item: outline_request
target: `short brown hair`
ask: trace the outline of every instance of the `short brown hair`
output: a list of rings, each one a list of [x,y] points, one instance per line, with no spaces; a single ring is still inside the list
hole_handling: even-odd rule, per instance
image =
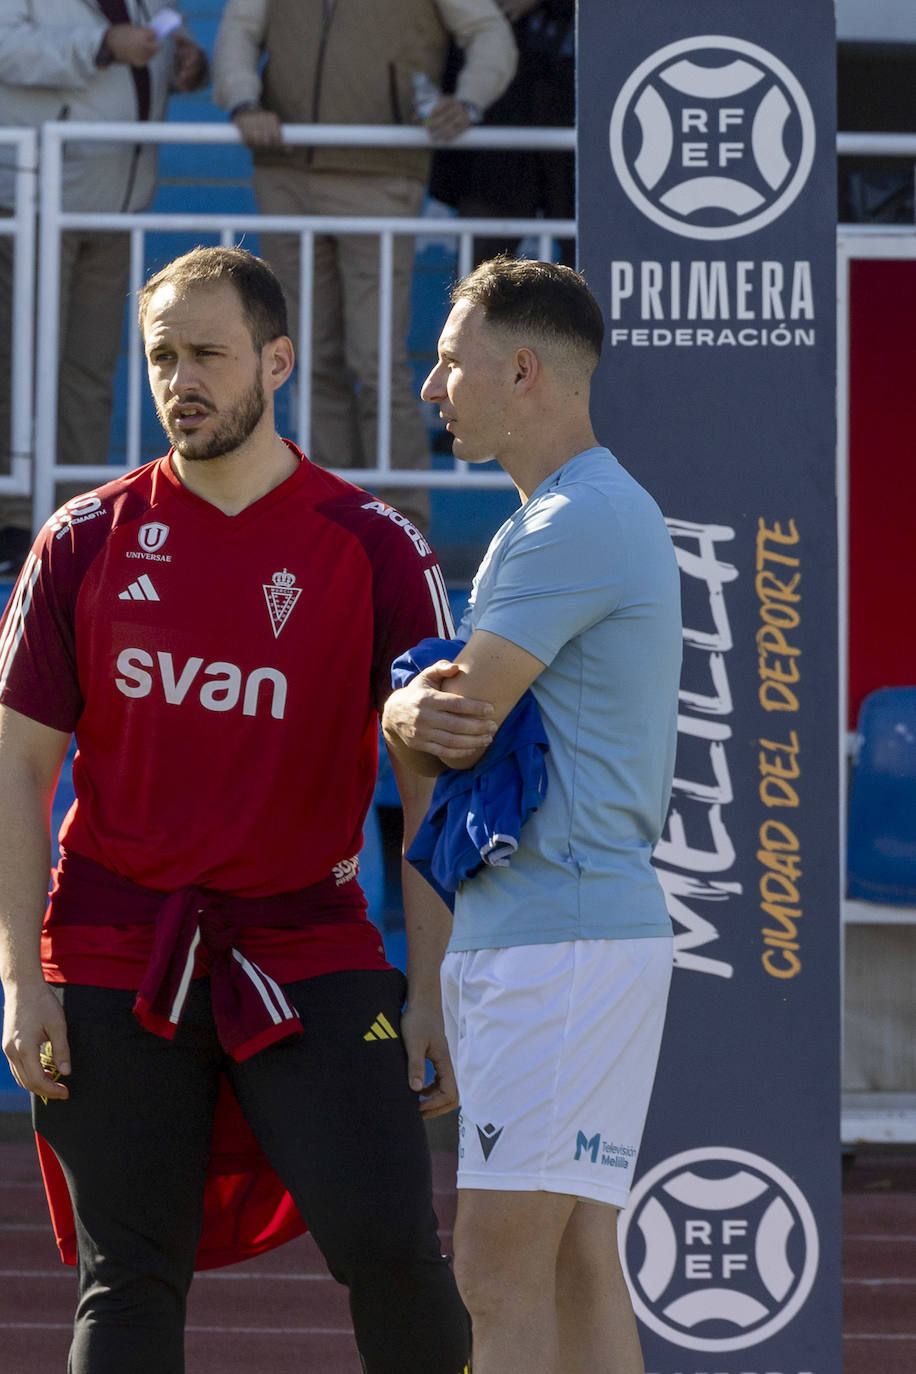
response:
[[[288,334],[286,302],[279,281],[264,260],[239,247],[197,247],[167,264],[144,284],[138,294],[138,315],[141,331],[150,299],[157,289],[167,284],[181,291],[228,281],[238,293],[254,347],[257,352],[274,339]]]
[[[488,324],[514,330],[525,330],[583,352],[597,364],[603,343],[604,323],[600,308],[581,274],[566,266],[542,261],[518,259],[502,254],[481,264],[452,288],[452,304],[465,300],[482,308]]]

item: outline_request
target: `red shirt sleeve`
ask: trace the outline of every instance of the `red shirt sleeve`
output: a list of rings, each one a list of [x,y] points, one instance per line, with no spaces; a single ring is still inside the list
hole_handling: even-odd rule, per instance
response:
[[[0,702],[38,722],[68,733],[73,731],[84,707],[84,686],[77,648],[77,605],[84,576],[102,551],[116,524],[147,503],[133,486],[146,469],[140,469],[125,482],[114,482],[70,500],[51,517],[38,536],[14,588],[0,627]]]
[[[444,577],[435,553],[423,535],[389,506],[391,514],[387,520],[378,522],[382,535],[374,559],[375,638],[373,652],[372,693],[376,708],[380,711],[391,691],[390,666],[396,657],[425,637],[453,638],[454,629]]]
[[[72,540],[49,524],[43,529],[18,578],[0,626],[0,702],[42,724],[71,733],[83,708],[76,658],[74,628],[75,601],[78,588],[77,565]]]

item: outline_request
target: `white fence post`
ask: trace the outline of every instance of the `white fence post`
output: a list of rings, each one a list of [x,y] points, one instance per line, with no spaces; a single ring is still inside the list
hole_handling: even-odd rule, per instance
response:
[[[35,533],[55,509],[54,490],[57,447],[58,364],[60,332],[60,220],[62,204],[62,138],[60,125],[46,124],[42,130],[40,168],[39,271],[37,301],[37,356],[43,363],[36,376],[35,401],[33,500],[32,525]]]
[[[9,445],[10,460],[9,473],[0,474],[0,494],[29,496],[32,485],[34,338],[35,301],[35,247],[37,196],[38,136],[34,129],[2,129],[0,133],[0,144],[9,145],[15,156],[14,210],[11,216],[0,219],[0,232],[12,242],[12,307],[9,344],[10,360],[10,433],[2,435],[3,446]]]

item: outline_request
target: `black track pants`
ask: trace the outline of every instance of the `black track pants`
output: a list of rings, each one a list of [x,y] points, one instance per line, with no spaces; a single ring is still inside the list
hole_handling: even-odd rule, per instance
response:
[[[79,1244],[79,1297],[68,1374],[182,1374],[185,1310],[201,1223],[201,1202],[219,1074],[225,1069],[254,1133],[296,1202],[335,1278],[347,1285],[357,1343],[367,1374],[463,1374],[468,1360],[468,1322],[448,1265],[441,1255],[431,1197],[430,1164],[425,1130],[407,1080],[402,1040],[363,1038],[381,1012],[398,1029],[404,982],[400,972],[354,971],[327,975],[285,986],[306,1030],[236,1065],[223,1054],[215,1035],[207,980],[194,983],[176,1039],[171,1043],[141,1028],[132,1015],[133,992],[68,985],[63,993],[73,1064],[68,1102],[35,1103],[36,1127],[58,1154],[71,1190]]]

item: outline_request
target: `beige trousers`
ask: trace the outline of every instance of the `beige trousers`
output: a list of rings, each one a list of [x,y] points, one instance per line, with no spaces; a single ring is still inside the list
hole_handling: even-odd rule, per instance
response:
[[[309,456],[322,466],[338,468],[375,466],[378,404],[378,362],[379,242],[377,235],[319,235],[315,240],[311,443]],[[259,209],[264,214],[359,216],[417,216],[422,206],[423,185],[413,178],[302,171],[296,168],[265,166],[255,168],[254,187]],[[429,466],[429,442],[407,359],[406,341],[410,318],[410,294],[415,244],[409,235],[394,238],[391,433],[392,467],[423,470]],[[266,234],[261,236],[262,251],[281,281],[289,306],[291,335],[296,342],[299,324],[299,241],[296,235]],[[425,529],[428,523],[428,498],[424,489],[399,487],[380,493]]]
[[[120,351],[129,276],[129,237],[124,234],[106,234],[72,231],[62,236],[58,395],[58,462],[65,464],[99,464],[108,460],[114,376]],[[4,459],[0,469],[8,472],[11,414],[10,393],[13,239],[0,237],[0,442]],[[0,498],[0,525],[30,526],[31,504],[27,497]],[[63,501],[86,487],[85,483],[60,484],[57,497]]]

